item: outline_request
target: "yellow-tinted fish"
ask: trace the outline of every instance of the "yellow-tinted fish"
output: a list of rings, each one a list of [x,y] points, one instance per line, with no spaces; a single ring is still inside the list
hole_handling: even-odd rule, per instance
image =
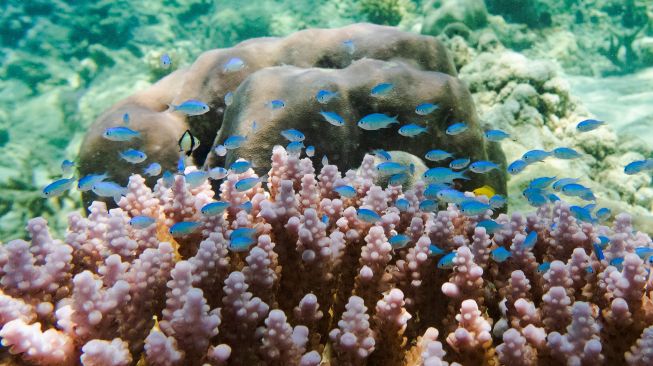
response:
[[[491,187],[487,185],[483,186],[473,190],[473,192],[476,196],[483,195],[489,198],[490,198],[496,194],[495,190]]]

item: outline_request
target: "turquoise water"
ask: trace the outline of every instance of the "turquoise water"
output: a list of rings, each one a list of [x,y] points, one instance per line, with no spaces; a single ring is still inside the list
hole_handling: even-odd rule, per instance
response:
[[[66,228],[65,212],[82,209],[81,195],[74,190],[57,198],[41,198],[42,187],[62,176],[60,165],[63,159],[75,160],[86,130],[104,110],[128,95],[145,88],[172,71],[190,65],[203,51],[232,46],[243,40],[265,36],[284,36],[311,27],[333,28],[366,21],[438,37],[449,49],[462,80],[470,85],[482,121],[524,136],[521,145],[509,142],[503,146],[509,161],[523,152],[524,148],[551,147],[559,143],[570,143],[594,154],[583,163],[572,167],[578,175],[589,175],[601,196],[618,206],[650,216],[653,200],[650,174],[642,173],[626,183],[617,171],[630,161],[651,156],[653,121],[650,99],[651,71],[653,64],[653,6],[650,1],[618,0],[541,0],[519,1],[497,0],[425,1],[389,0],[281,1],[131,1],[3,1],[0,7],[0,160],[0,240],[24,236],[23,226],[28,217],[44,216],[59,230]],[[524,68],[508,72],[514,84],[534,85],[537,98],[513,118],[504,118],[510,103],[522,101],[521,97],[502,96],[488,62],[482,63],[484,53]],[[568,137],[561,126],[592,116],[607,120],[613,133],[598,143]],[[546,70],[545,82],[569,84],[569,92],[549,93],[571,100],[563,108],[546,109],[547,93],[538,78],[538,70]],[[509,191],[518,192],[526,178],[510,180]],[[161,67],[160,57],[167,53],[173,62],[170,68]],[[529,208],[522,200],[513,203],[515,209]],[[569,166],[551,166],[552,170],[566,170]]]

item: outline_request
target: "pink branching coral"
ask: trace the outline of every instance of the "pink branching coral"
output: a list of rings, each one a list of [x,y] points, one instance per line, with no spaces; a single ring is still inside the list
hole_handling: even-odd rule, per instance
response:
[[[476,225],[490,212],[474,217],[464,216],[454,203],[436,213],[418,210],[428,185],[419,180],[405,192],[399,185],[384,189],[377,185],[373,156],[366,156],[360,169],[341,173],[334,165],[325,165],[317,175],[309,159],[290,155],[281,147],[274,148],[268,182],[240,192],[234,186],[239,179],[256,176],[252,170],[227,176],[216,193],[207,182],[191,188],[181,174],[168,187],[162,179],[150,190],[139,175],[132,176],[118,208],[108,210],[104,203],[93,202],[86,218],[75,212],[69,216],[69,228],[63,241],[51,237],[45,219],[30,219],[27,228],[31,241],[16,240],[0,245],[0,336],[10,362],[40,365],[293,365],[441,365],[474,364],[541,365],[561,363],[651,365],[653,355],[653,298],[649,259],[639,255],[653,247],[649,237],[633,231],[628,215],[617,215],[613,227],[578,222],[565,202],[544,205],[534,214],[499,215],[495,220],[503,226],[493,233]],[[170,226],[182,221],[195,221],[200,226],[195,232],[172,236]],[[230,205],[218,215],[202,214],[202,206],[218,199]],[[364,222],[356,213],[361,206],[373,210],[381,217],[377,222]],[[150,216],[156,223],[146,227],[128,225],[131,218],[142,215]],[[332,188],[346,183],[356,190],[354,197],[340,197]],[[490,253],[501,246],[511,254],[500,262]],[[600,259],[595,245],[601,236],[609,240]],[[410,203],[405,211],[394,206],[399,198]],[[536,231],[538,239],[527,244],[526,237]],[[403,234],[406,243],[390,243]]]

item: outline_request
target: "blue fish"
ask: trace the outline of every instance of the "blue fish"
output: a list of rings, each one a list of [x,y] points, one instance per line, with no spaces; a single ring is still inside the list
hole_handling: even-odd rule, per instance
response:
[[[464,169],[469,165],[471,160],[468,158],[461,158],[453,160],[449,163],[449,167],[452,169],[456,170],[460,170]]]
[[[131,218],[129,222],[129,225],[137,229],[144,229],[150,226],[156,222],[157,221],[153,218],[148,216],[136,216],[132,218]]]
[[[79,179],[77,187],[79,191],[83,192],[91,190],[93,185],[98,182],[102,181],[108,177],[108,176],[107,172],[103,174],[90,174],[83,177]]]
[[[464,194],[464,193],[452,188],[445,188],[447,189],[442,189],[438,191],[436,195],[437,199],[442,202],[459,204],[463,202],[469,198]]]
[[[445,253],[445,251],[438,246],[433,244],[430,244],[429,247],[429,252],[428,256],[432,257],[435,256],[441,255]]]
[[[401,249],[407,246],[410,241],[410,239],[407,235],[401,234],[398,234],[391,236],[388,241],[390,245],[391,245],[393,249]]]
[[[547,272],[550,268],[551,263],[549,262],[542,262],[538,267],[536,272],[543,273]]]
[[[490,198],[489,203],[491,208],[494,209],[498,209],[505,206],[507,202],[506,198],[504,196],[497,194],[496,194]]]
[[[152,177],[157,176],[161,174],[162,168],[160,164],[158,163],[151,163],[149,166],[144,169],[143,173],[148,176]]]
[[[252,167],[252,165],[249,161],[242,159],[240,159],[230,165],[229,170],[236,174],[241,174],[245,172]]]
[[[249,247],[255,244],[256,240],[255,238],[245,237],[236,237],[238,238],[231,239],[229,243],[228,249],[234,252],[245,252],[249,250]]]
[[[438,199],[437,193],[441,190],[450,189],[450,188],[447,184],[437,183],[430,183],[426,188],[424,192],[424,196],[427,198],[432,199]]]
[[[228,170],[223,167],[216,167],[209,170],[209,177],[214,180],[220,180],[225,178],[228,174]]]
[[[46,198],[55,197],[60,195],[71,188],[76,178],[62,178],[51,183],[46,186],[42,191],[42,197]]]
[[[108,181],[101,181],[93,184],[91,190],[97,195],[101,197],[113,197],[116,202],[120,201],[120,197],[126,195],[127,191],[127,187],[123,187],[118,184],[114,182]]]
[[[491,210],[491,206],[488,204],[474,200],[470,200],[460,203],[460,210],[464,215],[469,216],[474,216],[482,214],[489,210]]]
[[[344,125],[345,123],[344,119],[340,115],[335,112],[325,111],[321,111],[319,112],[326,121],[332,125],[337,126],[339,127]]]
[[[577,206],[573,205],[575,206],[570,206],[570,211],[575,218],[581,221],[591,223],[593,223],[597,220],[592,217],[590,210],[584,207]]]
[[[128,125],[130,121],[130,117],[129,113],[124,113],[122,117],[122,120],[124,124]]]
[[[237,135],[232,135],[228,137],[227,138],[223,144],[226,149],[231,150],[239,148],[247,139],[248,138],[243,136]]]
[[[407,199],[403,198],[400,198],[395,201],[395,206],[400,212],[404,212],[408,211],[409,207],[410,207],[410,203]]]
[[[485,229],[487,234],[493,234],[505,227],[504,226],[503,224],[500,224],[493,220],[489,219],[485,220],[483,220],[477,223],[476,227],[481,227]]]
[[[72,161],[65,159],[61,164],[62,175],[69,175],[73,173],[73,170],[75,166],[75,163]]]
[[[365,130],[377,130],[389,127],[392,124],[400,124],[397,120],[397,116],[392,117],[381,113],[373,113],[365,116],[357,122],[357,126]]]
[[[177,171],[178,173],[183,175],[185,171],[186,167],[186,158],[182,153],[179,158],[177,164]]]
[[[582,155],[575,150],[567,147],[559,147],[557,148],[556,148],[552,151],[554,156],[555,157],[559,159],[574,159],[582,157]]]
[[[394,87],[394,84],[390,83],[380,83],[376,85],[371,89],[371,96],[376,97],[384,96],[388,94]]]
[[[570,184],[575,183],[580,179],[576,178],[562,178],[554,183],[552,187],[555,191],[561,191],[564,186]]]
[[[469,180],[469,178],[465,176],[463,172],[458,172],[454,171],[449,168],[441,167],[437,167],[427,170],[423,175],[425,180],[430,183],[452,183],[456,179]]]
[[[438,205],[436,201],[429,199],[428,199],[421,201],[419,204],[419,210],[425,212],[432,212],[437,211],[438,207]]]
[[[460,134],[468,129],[468,125],[467,124],[463,122],[459,122],[451,125],[445,130],[446,134],[451,135],[456,135]]]
[[[228,202],[220,201],[215,201],[217,202],[212,202],[205,205],[201,208],[201,213],[206,216],[213,216],[221,214],[228,208],[230,204]]]
[[[299,141],[294,141],[289,143],[286,147],[286,152],[287,150],[288,154],[297,156],[301,155],[301,152],[304,147],[304,146],[303,142]]]
[[[538,238],[538,234],[536,231],[532,231],[527,234],[527,235],[523,243],[523,247],[526,248],[533,248],[537,242]]]
[[[160,58],[161,67],[165,69],[169,68],[171,66],[172,62],[170,56],[166,53],[164,53]]]
[[[321,104],[327,104],[327,103],[338,95],[338,92],[333,92],[328,90],[322,89],[323,90],[319,90],[316,94],[316,100]]]
[[[626,165],[624,169],[624,173],[628,175],[633,175],[641,172],[647,170],[653,170],[653,159],[645,159],[647,160],[642,160],[634,161]]]
[[[245,66],[245,62],[241,59],[237,57],[234,57],[230,59],[223,65],[223,73],[226,73],[238,71],[244,68]]]
[[[494,142],[499,142],[505,139],[510,137],[510,134],[501,130],[495,129],[491,130],[489,130],[485,131],[485,136],[487,140]]]
[[[239,180],[237,183],[236,181],[235,187],[238,192],[243,192],[253,188],[255,186],[259,183],[262,182],[267,182],[267,178],[265,177],[250,177]]]
[[[349,39],[342,42],[342,44],[345,50],[350,56],[354,54],[356,50],[355,44],[353,40]]]
[[[428,151],[425,155],[425,158],[430,161],[436,161],[434,162],[445,160],[454,156],[450,153],[446,151],[438,149]]]
[[[341,185],[333,188],[333,190],[341,196],[347,198],[351,198],[355,197],[357,193],[355,188],[349,185]]]
[[[374,211],[369,209],[361,208],[360,207],[357,211],[357,216],[359,220],[372,224],[381,220],[381,216]]]
[[[170,104],[169,107],[169,111],[173,112],[177,111],[189,116],[195,116],[202,115],[206,113],[210,110],[209,106],[205,103],[199,100],[189,99],[178,105],[174,105]]]
[[[501,263],[505,261],[509,258],[511,257],[511,252],[505,248],[503,247],[499,247],[491,251],[491,255],[494,260],[499,263]]]
[[[548,198],[544,190],[540,189],[532,188],[528,188],[523,191],[524,198],[525,197],[531,206],[538,207],[542,206],[548,203]]]
[[[329,216],[325,214],[324,213],[321,220],[324,224],[328,225],[329,221]]]
[[[126,161],[133,164],[137,164],[142,162],[146,160],[147,159],[147,155],[143,152],[138,150],[133,149],[129,149],[119,153],[121,158]]]
[[[191,189],[196,188],[203,184],[209,177],[209,173],[206,171],[200,170],[196,170],[185,174],[185,178],[186,182]]]
[[[388,162],[383,162],[377,165],[376,168],[380,175],[381,174],[386,176],[388,175],[392,175],[401,173],[407,171],[408,168],[404,165],[401,164],[397,162],[387,161]]]
[[[554,177],[549,177],[543,176],[545,177],[539,177],[534,179],[530,182],[528,187],[534,189],[544,189],[548,187],[551,183],[556,180],[557,177],[553,176]]]
[[[226,155],[228,150],[224,145],[219,145],[214,148],[214,152],[215,152],[217,156],[221,156],[221,157]]]
[[[561,200],[557,195],[552,193],[548,193],[546,196],[549,201],[553,203]]]
[[[453,260],[456,256],[456,252],[450,252],[444,256],[438,261],[437,266],[438,268],[443,269],[449,269],[453,268],[454,265]]]
[[[225,106],[229,106],[233,103],[234,97],[233,92],[230,91],[225,94],[224,99]]]
[[[315,153],[315,147],[312,145],[308,145],[310,146],[306,147],[306,151],[305,151],[307,156],[310,157],[314,157]]]
[[[542,161],[548,157],[551,156],[551,152],[544,151],[544,150],[535,149],[533,150],[528,151],[522,155],[522,160],[529,164]]]
[[[401,135],[405,137],[414,137],[423,133],[427,133],[427,128],[414,124],[408,124],[401,127],[400,128],[398,132]]]
[[[255,228],[243,227],[236,229],[232,231],[229,237],[231,241],[232,240],[239,237],[247,237],[252,238],[256,235],[257,231]]]
[[[285,107],[285,102],[282,100],[276,99],[278,100],[273,100],[269,101],[265,104],[266,106],[267,107],[272,110],[277,110],[281,109]]]
[[[580,184],[576,183],[569,183],[571,184],[567,184],[562,187],[562,193],[568,196],[575,196],[579,197],[591,191],[590,189]]]
[[[495,163],[488,161],[476,161],[471,164],[469,169],[474,173],[483,174],[499,168],[499,165]]]
[[[586,132],[594,130],[601,126],[605,124],[605,122],[603,121],[592,119],[588,119],[582,121],[578,123],[576,127],[577,131],[582,132]]]
[[[507,172],[511,174],[511,175],[515,175],[523,171],[528,165],[526,161],[519,159],[514,161],[507,167]]]
[[[161,179],[162,181],[163,186],[169,188],[174,184],[175,180],[175,176],[169,171],[165,171],[163,174]]]
[[[381,160],[386,161],[390,161],[392,160],[392,156],[386,151],[382,149],[376,149],[372,151],[372,153],[379,157]]]
[[[624,257],[616,257],[618,258],[613,258],[609,263],[609,265],[616,267],[617,267],[618,270],[621,271],[623,267]]]
[[[395,174],[391,176],[388,180],[388,185],[393,186],[399,186],[404,184],[408,181],[409,177],[410,176],[406,173],[398,173],[400,174]]]
[[[603,207],[603,208],[598,209],[595,215],[599,221],[604,222],[608,220],[611,216],[611,211],[609,208]]]
[[[638,247],[636,248],[635,249],[635,254],[637,254],[641,259],[645,260],[650,257],[653,256],[653,247]]]
[[[253,207],[253,205],[251,201],[246,201],[237,207],[243,210],[248,213],[250,213]]]
[[[598,244],[603,248],[608,247],[606,246],[610,243],[610,239],[606,236],[598,236],[599,242]]]
[[[124,142],[132,140],[134,138],[140,137],[140,133],[131,129],[127,127],[121,126],[117,126],[119,127],[114,127],[108,128],[104,131],[102,136],[106,139],[113,141]]]
[[[417,106],[415,110],[416,114],[423,116],[428,115],[440,107],[436,104],[428,103],[422,103]]]
[[[289,141],[292,142],[301,142],[305,140],[305,135],[301,132],[299,130],[293,129],[288,129],[280,132],[281,135]]]

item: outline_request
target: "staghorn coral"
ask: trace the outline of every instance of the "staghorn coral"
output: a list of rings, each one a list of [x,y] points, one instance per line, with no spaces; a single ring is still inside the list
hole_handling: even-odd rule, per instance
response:
[[[17,239],[0,247],[0,319],[2,344],[11,351],[13,362],[66,365],[78,363],[101,364],[110,357],[116,365],[142,360],[152,365],[265,365],[370,364],[379,365],[498,364],[549,364],[553,362],[600,362],[644,364],[651,353],[651,327],[653,323],[652,281],[646,275],[649,264],[634,254],[637,247],[653,247],[650,237],[633,232],[630,220],[622,215],[613,227],[593,225],[593,229],[614,240],[605,251],[626,257],[619,268],[597,259],[590,242],[575,240],[578,224],[573,217],[566,217],[567,203],[557,202],[538,216],[515,213],[510,220],[503,214],[499,221],[513,224],[488,237],[476,224],[478,218],[464,216],[453,204],[440,212],[396,212],[390,197],[371,188],[365,171],[345,173],[360,193],[340,209],[333,210],[331,198],[323,197],[318,187],[310,190],[318,208],[278,197],[299,197],[302,183],[316,179],[311,167],[309,173],[290,175],[271,183],[268,191],[256,187],[242,193],[247,197],[257,197],[249,214],[241,208],[223,214],[224,225],[211,232],[214,222],[202,221],[206,229],[175,239],[167,231],[172,215],[166,217],[164,207],[184,200],[185,215],[196,217],[209,192],[182,184],[150,191],[148,187],[124,198],[123,207],[144,207],[158,200],[156,230],[131,228],[125,223],[132,213],[95,203],[88,218],[72,217],[66,242],[51,238],[42,219],[30,221],[31,244]],[[239,227],[255,228],[257,241],[247,252],[230,251],[230,232]],[[357,220],[355,202],[374,202],[384,219],[374,225]],[[432,239],[457,255],[451,268],[439,268],[429,248]],[[473,253],[473,248],[493,249],[511,243],[512,257],[501,263]],[[385,230],[418,238],[403,248],[390,248]],[[523,237],[535,227],[540,237],[533,248],[523,248]],[[407,191],[397,190],[398,197],[420,197],[424,186],[419,184]],[[544,258],[555,263],[546,273],[533,270]],[[579,276],[583,263],[591,263],[594,275]],[[270,170],[285,169],[290,162],[286,157]],[[132,240],[136,245],[114,247],[117,241]],[[569,223],[552,229],[550,223],[563,219]],[[263,214],[263,206],[281,214]],[[326,223],[318,218],[328,211]],[[616,341],[614,334],[627,334]],[[438,334],[447,334],[440,343]],[[278,205],[292,207],[281,211]]]

